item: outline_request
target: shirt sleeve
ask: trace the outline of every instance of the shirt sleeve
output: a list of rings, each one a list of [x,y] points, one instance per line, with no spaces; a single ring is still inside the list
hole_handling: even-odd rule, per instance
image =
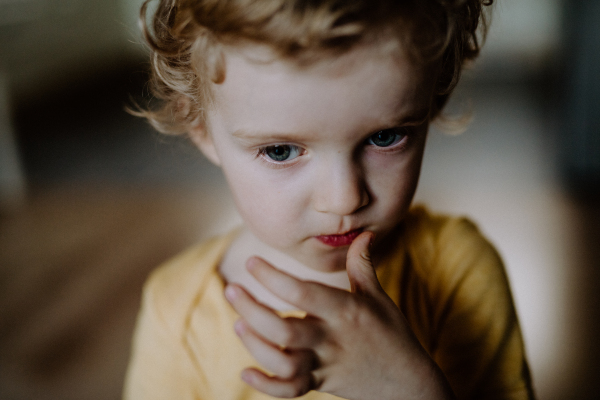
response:
[[[446,219],[435,231],[435,235],[420,233],[422,240],[411,250],[421,255],[413,258],[412,275],[406,277],[411,283],[406,286],[402,308],[419,340],[443,371],[459,399],[533,399],[533,392],[520,329],[508,282],[501,259],[491,244],[482,236],[474,225],[465,219]]]

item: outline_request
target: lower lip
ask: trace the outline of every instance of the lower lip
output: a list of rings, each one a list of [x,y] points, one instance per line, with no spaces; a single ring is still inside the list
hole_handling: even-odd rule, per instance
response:
[[[342,235],[326,235],[316,236],[316,239],[325,244],[332,247],[341,247],[350,245],[354,240],[364,230],[360,229],[357,229]]]

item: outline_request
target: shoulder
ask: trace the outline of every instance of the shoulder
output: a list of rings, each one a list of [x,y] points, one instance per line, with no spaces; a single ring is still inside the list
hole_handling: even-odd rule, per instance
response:
[[[405,221],[405,230],[404,241],[416,273],[426,276],[430,279],[436,276],[449,284],[453,275],[456,279],[466,274],[503,275],[504,268],[497,251],[473,222],[464,217],[450,216],[430,213],[424,206],[417,206],[411,210]]]
[[[403,287],[407,290],[403,294],[404,309],[415,333],[445,373],[458,397],[508,398],[512,392],[515,398],[527,398],[531,392],[531,387],[521,334],[507,278],[502,261],[494,247],[481,233],[475,224],[465,218],[432,214],[422,207],[415,207],[405,221],[404,241],[410,265],[405,268]]]
[[[395,240],[394,253],[387,259],[378,275],[383,279],[382,285],[391,297],[408,311],[418,303],[430,310],[439,308],[439,312],[445,315],[449,305],[456,312],[483,304],[495,304],[502,303],[505,308],[511,309],[512,297],[502,261],[494,246],[484,237],[475,224],[465,217],[457,217],[432,213],[423,206],[416,206],[411,209],[401,225]]]
[[[452,331],[466,340],[475,340],[480,331],[496,326],[497,332],[517,323],[509,284],[501,258],[495,248],[481,233],[474,223],[463,217],[454,217],[432,214],[423,207],[415,207],[407,218],[403,238],[406,248],[408,263],[404,270],[403,284],[407,286],[406,301],[414,307],[417,302],[424,303],[431,315],[419,317],[435,323],[428,327],[429,334]],[[468,339],[469,333],[465,326],[469,326],[473,337]],[[484,325],[493,320],[492,325]]]
[[[450,245],[457,245],[464,250],[467,246],[475,244],[486,245],[491,246],[481,233],[475,224],[466,217],[432,213],[425,207],[420,205],[412,208],[404,221],[406,231],[406,235],[409,245],[422,247],[432,251],[436,250],[442,250]]]
[[[178,398],[197,398],[196,393],[204,382],[202,376],[198,375],[197,367],[186,340],[191,316],[198,305],[207,294],[209,286],[220,282],[217,267],[235,231],[227,235],[214,238],[185,251],[156,269],[148,279],[144,287],[141,310],[139,314],[133,339],[131,357],[124,388],[124,399],[155,399],[172,397],[175,392]]]
[[[189,248],[172,259],[166,262],[153,271],[144,286],[142,305],[142,314],[152,314],[154,321],[166,327],[170,332],[175,333],[184,328],[183,323],[187,320],[187,316],[205,291],[208,284],[212,279],[219,279],[218,265],[236,232],[232,232],[228,234],[212,238],[202,243]]]

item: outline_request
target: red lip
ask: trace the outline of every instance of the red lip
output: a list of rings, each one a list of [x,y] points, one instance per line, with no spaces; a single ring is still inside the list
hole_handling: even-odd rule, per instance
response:
[[[356,237],[361,234],[363,230],[362,228],[356,229],[340,235],[326,235],[316,236],[316,239],[329,246],[335,247],[339,247],[346,246],[350,245]]]

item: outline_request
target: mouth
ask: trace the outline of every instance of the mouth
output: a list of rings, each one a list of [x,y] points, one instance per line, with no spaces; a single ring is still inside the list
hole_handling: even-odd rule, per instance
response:
[[[333,247],[338,247],[349,246],[360,233],[362,233],[364,229],[362,228],[349,231],[343,234],[328,235],[324,235],[316,236],[315,238],[324,244]]]

